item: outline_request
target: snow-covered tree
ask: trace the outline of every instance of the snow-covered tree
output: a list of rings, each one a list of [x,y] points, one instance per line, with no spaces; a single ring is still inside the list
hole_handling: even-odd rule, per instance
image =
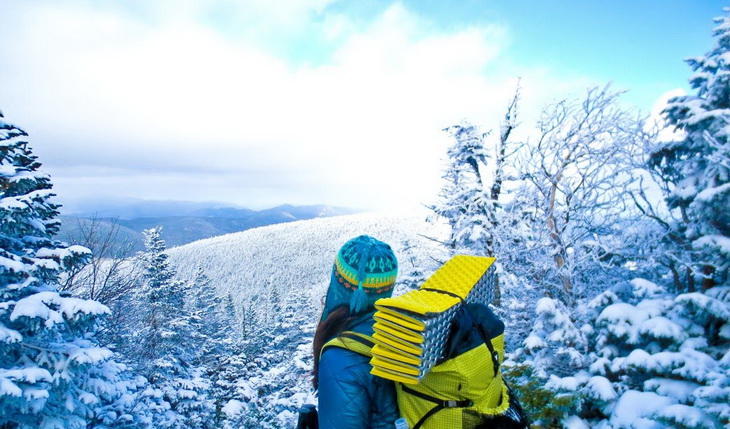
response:
[[[162,428],[201,428],[208,426],[213,413],[212,404],[207,393],[210,387],[203,368],[196,366],[199,351],[196,346],[192,329],[193,320],[185,305],[185,283],[175,279],[175,272],[169,264],[165,243],[160,237],[160,227],[144,231],[146,251],[142,256],[145,266],[145,282],[138,296],[137,308],[138,318],[129,328],[127,348],[130,355],[137,357],[131,364],[149,381],[154,395],[161,398],[166,409],[153,416],[154,426]]]
[[[111,424],[119,419],[134,419],[126,414],[122,397],[128,390],[121,377],[124,367],[113,361],[111,351],[98,345],[94,336],[101,317],[110,312],[108,308],[96,301],[72,297],[59,291],[59,275],[89,256],[89,250],[79,246],[69,246],[54,239],[59,227],[57,206],[51,202],[52,184],[49,177],[38,169],[42,166],[30,149],[25,131],[5,121],[0,112],[0,426],[4,428],[86,428],[88,423]]]
[[[440,193],[440,201],[429,207],[435,214],[447,221],[451,229],[446,246],[451,254],[469,254],[481,256],[495,256],[505,235],[500,228],[500,198],[503,193],[503,186],[508,177],[507,168],[509,159],[515,154],[508,139],[517,125],[517,107],[519,99],[519,86],[506,109],[504,120],[500,126],[500,134],[494,143],[486,143],[490,133],[481,132],[478,127],[467,122],[444,129],[453,137],[453,143],[448,150],[448,165],[443,175],[444,185]],[[495,304],[499,305],[501,294],[499,276],[495,280]]]
[[[123,236],[119,223],[113,219],[108,226],[99,218],[93,217],[89,219],[77,219],[78,226],[65,237],[66,241],[79,244],[91,250],[92,254],[84,263],[79,265],[62,276],[61,290],[73,292],[74,295],[97,300],[110,307],[118,301],[129,295],[139,283],[139,273],[131,255],[134,243],[129,239]]]
[[[233,326],[229,325],[230,319],[226,312],[231,310],[224,305],[224,299],[220,297],[202,267],[199,267],[192,282],[187,290],[186,305],[189,316],[191,336],[196,350],[196,361],[207,366],[227,354],[227,347],[235,336],[231,332]]]
[[[535,310],[537,315],[531,333],[524,342],[524,352],[534,357],[534,361],[539,362],[538,371],[555,375],[565,375],[574,373],[577,368],[581,368],[585,363],[583,354],[586,346],[586,340],[584,334],[577,328],[569,315],[570,313],[563,303],[557,300],[545,297],[539,300]]]
[[[444,129],[453,137],[453,145],[447,150],[449,163],[444,173],[444,186],[440,193],[441,200],[431,207],[435,214],[446,219],[452,229],[447,246],[452,253],[466,253],[484,256],[494,256],[498,238],[497,232],[499,200],[506,176],[505,169],[507,159],[513,152],[508,148],[509,136],[517,125],[516,119],[519,88],[509,105],[500,129],[500,135],[491,149],[487,140],[489,133],[481,132],[478,127],[467,122]]]
[[[582,422],[583,427],[610,429],[637,427],[697,429],[720,429],[730,424],[730,353],[727,348],[710,345],[706,339],[704,325],[707,318],[730,320],[730,307],[720,299],[699,292],[676,296],[655,283],[642,279],[635,279],[628,283],[599,295],[581,309],[585,323],[578,329],[566,322],[567,318],[558,311],[558,306],[541,301],[539,321],[534,332],[525,342],[527,361],[531,367],[540,368],[544,372],[535,374],[546,381],[540,388],[549,390],[554,398],[572,397],[571,406],[559,419],[564,424]],[[566,348],[573,364],[572,372],[560,374],[548,370],[555,364],[554,354],[543,354],[549,343],[582,344],[581,350]],[[543,331],[551,331],[547,336]]]
[[[725,9],[728,15],[715,19],[718,24],[714,31],[716,46],[704,56],[686,60],[694,72],[689,81],[696,94],[676,97],[670,100],[664,112],[668,124],[676,128],[680,138],[660,143],[650,148],[649,166],[662,189],[672,216],[668,218],[652,212],[653,217],[664,227],[666,240],[673,243],[675,251],[671,253],[667,264],[673,273],[678,290],[690,292],[705,290],[717,285],[730,285],[730,150],[730,39],[730,9]]]
[[[165,243],[160,237],[160,228],[144,230],[146,251],[142,256],[145,264],[144,285],[140,293],[142,321],[142,331],[134,332],[140,345],[140,350],[144,357],[152,360],[173,354],[179,356],[183,353],[181,349],[181,339],[188,331],[188,320],[185,316],[184,305],[185,288],[183,282],[174,279],[175,273],[169,263]]]
[[[646,136],[643,130],[644,120],[619,105],[619,94],[606,88],[590,88],[581,100],[566,99],[545,107],[538,123],[537,138],[526,147],[518,169],[524,180],[523,185],[509,208],[509,212],[526,214],[523,222],[516,221],[513,229],[529,231],[523,242],[530,263],[514,267],[516,273],[526,278],[537,278],[548,294],[571,305],[580,297],[588,297],[602,290],[613,280],[601,275],[608,272],[615,274],[621,269],[623,240],[620,235],[626,230],[625,221],[631,205],[627,192],[632,181],[631,166],[626,160],[638,149]]]
[[[228,361],[231,365],[224,368],[219,383],[228,387],[225,393],[227,400],[222,408],[223,429],[254,428],[274,429],[293,427],[296,423],[296,410],[305,403],[317,403],[311,388],[311,345],[315,323],[317,319],[316,309],[311,306],[302,306],[302,302],[308,302],[306,290],[291,289],[279,302],[281,315],[268,330],[267,341],[261,343],[255,354],[232,356]]]
[[[467,252],[485,256],[494,250],[490,246],[493,241],[492,234],[494,230],[491,214],[494,210],[494,202],[490,200],[489,195],[482,181],[482,170],[488,156],[483,142],[487,134],[480,132],[477,127],[468,123],[464,123],[446,129],[455,141],[448,151],[450,163],[444,174],[445,185],[441,192],[441,203],[432,207],[436,214],[447,219],[451,227],[451,235],[447,245],[453,253]]]

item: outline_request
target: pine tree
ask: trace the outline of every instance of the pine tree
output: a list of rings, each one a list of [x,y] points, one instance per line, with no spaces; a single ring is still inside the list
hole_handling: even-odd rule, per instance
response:
[[[508,106],[504,121],[501,125],[499,137],[490,149],[486,145],[486,140],[490,133],[482,133],[476,126],[467,122],[444,129],[453,137],[453,144],[448,150],[449,163],[443,176],[444,186],[440,193],[440,201],[430,207],[433,212],[447,221],[451,229],[450,236],[446,245],[451,255],[461,253],[491,257],[495,256],[503,236],[500,230],[500,200],[507,175],[506,171],[507,161],[515,152],[508,150],[509,137],[517,126],[516,120],[519,86]],[[499,304],[501,294],[498,277],[495,282],[495,304]],[[488,170],[491,175],[486,177]]]
[[[204,365],[217,360],[219,356],[226,354],[226,341],[230,328],[225,325],[227,321],[224,312],[227,310],[224,305],[224,300],[219,296],[202,267],[198,267],[194,279],[187,291],[186,303],[189,315],[191,336],[196,349],[195,361]]]
[[[141,316],[139,327],[133,328],[135,354],[143,358],[135,363],[158,394],[167,403],[168,409],[165,413],[155,415],[155,426],[167,428],[202,428],[207,426],[213,415],[212,404],[207,395],[210,385],[204,374],[204,369],[195,365],[199,351],[196,346],[192,329],[193,321],[184,304],[185,292],[184,282],[175,279],[175,272],[169,264],[165,243],[160,237],[160,227],[144,231],[146,252],[143,256],[146,266],[144,277],[146,281],[139,298],[139,304]]]
[[[576,398],[557,416],[553,413],[554,407],[544,405],[545,410],[536,410],[541,418],[551,417],[553,421],[583,421],[583,426],[608,428],[645,427],[695,429],[726,427],[730,422],[730,355],[726,347],[712,347],[703,336],[707,318],[730,320],[730,307],[719,299],[698,292],[676,296],[655,283],[637,278],[613,291],[605,291],[582,308],[585,324],[577,331],[554,302],[541,301],[535,330],[525,343],[529,367],[552,373],[549,378],[539,372],[533,374],[544,380],[539,389],[521,390],[530,400],[547,389],[554,398]],[[556,354],[546,352],[550,344],[562,343],[561,350],[575,356],[572,372],[560,374],[554,371]],[[581,342],[580,350],[570,349]]]
[[[662,186],[667,204],[675,216],[669,219],[653,216],[665,227],[667,239],[675,244],[675,256],[667,262],[674,274],[676,283],[680,291],[706,290],[714,286],[730,286],[729,272],[730,268],[730,178],[730,62],[727,58],[730,54],[730,9],[726,9],[728,16],[716,18],[718,25],[714,31],[716,46],[704,56],[686,60],[694,72],[689,81],[696,94],[677,97],[670,100],[664,112],[668,124],[680,131],[681,139],[659,143],[650,152],[649,165]]]
[[[39,171],[41,165],[30,149],[25,131],[4,121],[0,112],[0,428],[85,428],[90,421],[112,423],[124,406],[117,407],[113,404],[127,391],[120,376],[123,368],[111,359],[112,352],[98,345],[94,336],[101,317],[109,312],[108,308],[96,301],[76,298],[58,292],[59,275],[89,256],[88,249],[78,246],[69,246],[53,239],[59,228],[57,205],[51,203],[52,185],[49,176]]]
[[[444,129],[455,140],[448,150],[449,164],[443,176],[445,183],[440,195],[440,203],[430,207],[436,214],[446,219],[451,227],[451,233],[448,246],[452,253],[464,252],[485,256],[494,256],[498,238],[495,231],[498,223],[498,215],[499,201],[506,176],[505,170],[507,158],[513,153],[507,149],[509,137],[517,125],[516,118],[519,87],[507,109],[505,120],[500,129],[500,135],[494,146],[494,154],[486,146],[486,140],[490,133],[482,133],[476,126],[467,122]],[[490,177],[485,177],[490,159],[492,164]]]
[[[183,317],[178,317],[183,313],[184,303],[184,284],[180,281],[174,279],[174,273],[169,264],[165,243],[160,237],[161,228],[154,228],[144,231],[146,251],[143,256],[145,267],[144,277],[145,283],[141,293],[141,297],[143,317],[143,330],[136,335],[141,338],[140,350],[145,358],[153,360],[171,354],[180,355],[174,352],[179,348],[180,338],[186,328],[187,320]]]

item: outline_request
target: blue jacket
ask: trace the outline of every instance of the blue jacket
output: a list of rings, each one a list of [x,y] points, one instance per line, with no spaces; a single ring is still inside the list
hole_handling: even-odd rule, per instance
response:
[[[390,381],[370,374],[369,358],[358,353],[337,347],[328,347],[322,355],[319,365],[319,429],[393,429],[395,420],[399,418],[394,384]],[[368,335],[373,335],[373,311],[354,321],[353,327],[346,329]]]

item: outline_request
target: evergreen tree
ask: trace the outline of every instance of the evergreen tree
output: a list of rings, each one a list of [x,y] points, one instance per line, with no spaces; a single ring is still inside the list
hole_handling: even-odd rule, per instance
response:
[[[95,301],[71,297],[58,291],[59,275],[89,256],[88,249],[78,246],[68,246],[54,239],[59,227],[57,206],[51,202],[51,179],[38,169],[42,166],[30,149],[25,131],[4,121],[0,112],[0,428],[85,428],[89,422],[111,423],[123,414],[124,407],[115,401],[128,392],[121,378],[122,366],[113,361],[111,351],[98,345],[94,335],[101,317],[109,312],[108,308]]]
[[[518,88],[506,111],[504,122],[501,124],[499,137],[491,149],[486,146],[486,140],[489,134],[479,131],[478,127],[467,122],[444,129],[455,140],[448,150],[449,164],[443,176],[445,183],[440,195],[442,201],[430,207],[434,212],[447,220],[451,228],[448,246],[452,254],[463,252],[484,256],[494,256],[498,245],[498,217],[499,201],[507,175],[506,170],[508,158],[515,153],[508,149],[509,137],[517,126],[516,118],[519,93]],[[488,161],[491,165],[491,176],[486,177]]]
[[[227,352],[226,348],[228,335],[230,335],[230,327],[226,326],[227,319],[225,312],[224,300],[218,296],[216,291],[202,267],[199,267],[195,274],[195,278],[187,291],[186,301],[189,315],[191,336],[196,349],[195,361],[207,366]]]
[[[134,340],[132,348],[137,350],[135,355],[143,358],[135,363],[141,372],[149,381],[157,396],[161,397],[167,405],[167,410],[154,416],[154,426],[166,428],[202,428],[208,425],[213,413],[212,404],[208,397],[207,392],[210,387],[203,368],[195,366],[199,352],[194,341],[192,318],[184,304],[185,288],[183,282],[175,279],[175,271],[170,267],[165,243],[160,237],[160,227],[144,231],[146,252],[143,256],[146,266],[144,277],[146,281],[140,293],[139,304],[141,317],[138,326],[132,327]]]
[[[686,60],[694,72],[689,81],[696,94],[672,98],[664,112],[667,122],[681,132],[682,139],[659,143],[651,150],[649,164],[662,186],[667,204],[675,216],[670,219],[654,216],[665,227],[667,239],[677,244],[675,254],[683,254],[668,261],[677,285],[685,291],[706,290],[716,285],[730,286],[729,272],[730,268],[730,153],[730,62],[727,58],[730,54],[730,9],[726,9],[729,15],[715,19],[718,24],[714,31],[716,46],[704,56]]]
[[[500,229],[500,200],[507,175],[506,171],[507,161],[515,152],[508,150],[509,138],[516,126],[517,105],[519,98],[519,86],[507,109],[504,122],[501,124],[499,137],[491,150],[484,145],[490,133],[483,133],[475,126],[467,122],[444,129],[450,134],[454,141],[448,152],[449,163],[444,174],[444,186],[440,193],[440,201],[430,207],[435,214],[447,220],[451,230],[446,246],[452,255],[458,253],[492,257],[496,255],[500,242],[504,237]],[[495,304],[499,305],[501,295],[499,277],[495,281]],[[486,177],[488,160],[491,175]]]

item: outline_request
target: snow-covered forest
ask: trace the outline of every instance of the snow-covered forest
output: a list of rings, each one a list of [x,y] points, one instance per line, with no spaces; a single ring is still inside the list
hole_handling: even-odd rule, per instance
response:
[[[605,429],[730,428],[730,10],[718,20],[710,51],[688,61],[693,94],[671,98],[659,124],[625,106],[612,86],[596,87],[545,106],[536,124],[520,120],[522,97],[519,86],[490,131],[465,122],[444,129],[451,139],[441,193],[426,210],[402,214],[369,214],[310,220],[249,230],[168,249],[157,228],[146,231],[145,252],[122,257],[112,231],[90,228],[72,244],[57,241],[59,207],[54,203],[51,178],[42,172],[27,131],[0,115],[0,428],[294,428],[299,406],[318,401],[310,383],[312,337],[335,253],[347,239],[360,234],[370,234],[392,245],[401,264],[396,295],[416,287],[454,253],[497,256],[499,296],[493,307],[506,324],[508,358],[504,371],[537,428]]]

